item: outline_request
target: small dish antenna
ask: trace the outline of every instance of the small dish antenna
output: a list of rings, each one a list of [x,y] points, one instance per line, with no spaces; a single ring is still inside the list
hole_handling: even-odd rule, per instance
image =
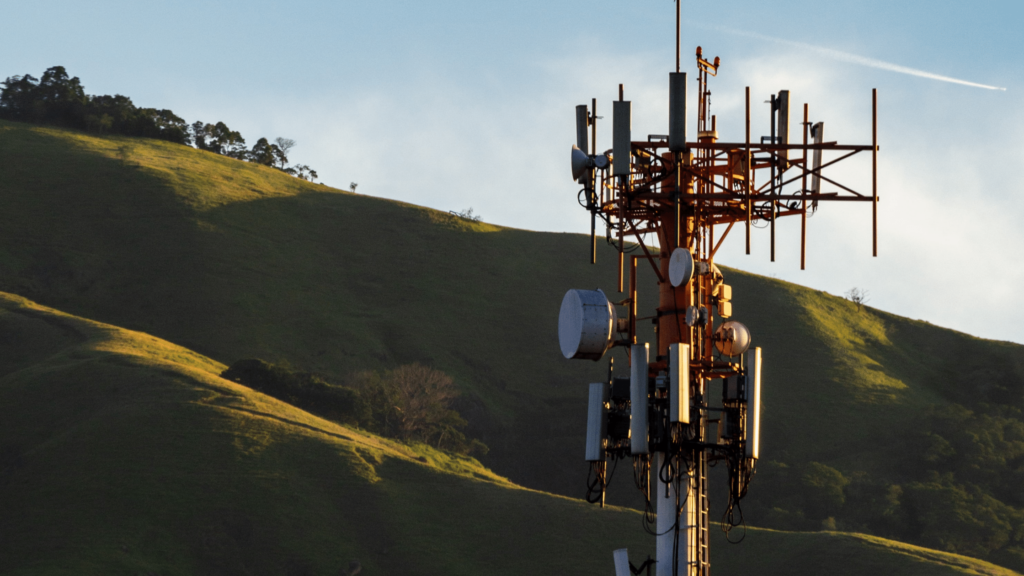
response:
[[[678,287],[687,284],[692,277],[694,270],[694,261],[692,255],[688,249],[680,247],[676,247],[671,254],[669,265],[669,277],[672,287]]]
[[[574,180],[578,180],[583,176],[585,171],[592,168],[605,169],[610,165],[610,160],[607,153],[591,156],[587,154],[577,146],[573,144],[572,149],[571,161],[572,175]]]
[[[749,329],[742,323],[735,321],[727,321],[722,324],[715,333],[714,342],[716,349],[721,353],[727,356],[734,357],[742,355],[748,350],[751,342],[751,335]]]
[[[702,326],[706,325],[708,317],[707,310],[705,307],[690,306],[686,311],[685,316],[685,321],[688,326]]]

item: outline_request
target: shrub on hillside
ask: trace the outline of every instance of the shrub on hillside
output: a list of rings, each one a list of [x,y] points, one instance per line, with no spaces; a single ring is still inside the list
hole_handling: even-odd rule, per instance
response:
[[[349,425],[366,425],[369,421],[371,413],[368,402],[359,392],[348,387],[331,384],[316,374],[295,371],[256,359],[248,359],[235,362],[221,376],[330,420]]]
[[[462,431],[467,423],[453,407],[453,403],[460,393],[450,377],[441,371],[418,364],[411,364],[382,372],[363,372],[352,378],[353,385],[368,399],[372,413],[372,428],[382,435],[409,441],[420,441],[439,448],[465,454],[487,454],[488,447],[477,439],[468,440]]]
[[[334,385],[316,374],[294,370],[255,359],[235,361],[221,376],[330,420],[344,424],[364,427],[384,436],[406,441],[423,442],[442,449],[464,454],[487,454],[488,447],[478,440],[466,438],[462,431],[467,423],[452,406],[459,392],[451,378],[443,372],[417,364],[407,365],[382,372],[362,372],[351,377],[351,386]]]
[[[996,561],[1016,570],[1024,570],[1024,413],[1014,406],[980,404],[977,411],[955,404],[932,407],[916,424],[917,433],[907,437],[899,464],[879,473],[854,472],[848,476],[836,469],[818,462],[791,465],[767,460],[758,463],[757,478],[746,506],[747,518],[754,525],[780,529],[813,530],[833,523],[838,529],[865,532],[948,551]]]

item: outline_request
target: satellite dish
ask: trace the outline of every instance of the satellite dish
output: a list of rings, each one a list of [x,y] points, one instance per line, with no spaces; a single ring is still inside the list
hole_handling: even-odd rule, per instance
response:
[[[692,277],[694,269],[694,261],[691,253],[685,248],[677,247],[671,254],[669,265],[669,276],[670,282],[673,287],[678,287],[687,284]]]
[[[749,329],[742,323],[735,321],[725,321],[718,329],[715,334],[714,343],[717,350],[721,353],[727,356],[734,357],[739,356],[745,353],[749,347],[751,342],[751,337]]]
[[[571,161],[572,175],[574,180],[579,180],[583,175],[585,170],[593,167],[594,163],[592,159],[583,151],[579,149],[576,145],[572,145],[572,152]]]
[[[559,342],[563,356],[568,359],[584,359],[599,360],[612,345],[614,332],[617,322],[617,315],[614,307],[601,290],[569,290],[565,295],[562,302],[559,317]]]

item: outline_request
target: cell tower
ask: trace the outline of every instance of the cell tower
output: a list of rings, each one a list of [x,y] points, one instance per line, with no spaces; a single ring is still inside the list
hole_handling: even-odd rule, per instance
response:
[[[805,268],[806,218],[825,201],[872,202],[872,253],[877,257],[877,93],[872,91],[872,145],[846,145],[825,141],[823,122],[811,123],[806,103],[796,132],[791,131],[792,96],[786,89],[770,96],[771,134],[752,143],[750,129],[750,88],[746,87],[746,132],[744,141],[719,141],[708,78],[718,75],[720,58],[706,59],[697,46],[697,141],[687,141],[687,74],[679,71],[679,0],[676,4],[676,71],[669,74],[669,133],[635,141],[631,132],[631,102],[624,99],[622,84],[613,107],[613,149],[599,154],[596,148],[596,100],[576,108],[577,142],[572,151],[572,178],[582,185],[581,202],[591,214],[591,263],[596,263],[596,219],[604,220],[608,241],[618,245],[618,292],[622,294],[625,268],[630,267],[625,299],[611,302],[602,290],[570,290],[563,299],[559,319],[559,342],[565,358],[599,360],[615,345],[628,349],[631,375],[590,385],[585,457],[591,466],[588,501],[604,503],[609,461],[631,458],[635,481],[646,501],[644,523],[656,538],[656,557],[637,569],[631,566],[625,549],[613,552],[616,576],[628,576],[653,567],[657,576],[707,576],[710,570],[708,488],[708,464],[719,461],[728,467],[728,505],[722,527],[727,530],[743,522],[739,502],[745,495],[759,456],[762,355],[746,326],[732,318],[732,292],[713,258],[737,222],[746,226],[746,254],[750,253],[751,224],[764,223],[770,228],[772,262],[775,258],[776,219],[797,215],[801,222],[801,269]],[[657,278],[659,304],[653,315],[658,340],[653,344],[637,342],[637,267],[651,265]],[[862,152],[872,153],[872,193],[862,194],[824,175],[825,169]],[[721,407],[712,407],[708,384],[717,378],[724,381]],[[660,250],[644,242],[646,234],[656,237]],[[626,241],[635,241],[636,254],[627,254]]]

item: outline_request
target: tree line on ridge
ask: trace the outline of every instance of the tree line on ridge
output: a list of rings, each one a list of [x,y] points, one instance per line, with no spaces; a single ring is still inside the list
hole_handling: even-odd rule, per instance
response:
[[[304,164],[288,165],[287,153],[296,143],[292,140],[278,137],[273,143],[262,137],[249,149],[241,133],[232,130],[222,122],[212,124],[199,121],[190,124],[169,109],[139,108],[128,97],[121,95],[88,95],[78,77],[70,77],[63,66],[55,66],[46,70],[39,79],[29,75],[8,77],[0,86],[0,119],[77,129],[98,134],[111,134],[159,139],[194,147],[226,156],[275,168],[299,178],[310,181],[318,178],[316,171]]]

